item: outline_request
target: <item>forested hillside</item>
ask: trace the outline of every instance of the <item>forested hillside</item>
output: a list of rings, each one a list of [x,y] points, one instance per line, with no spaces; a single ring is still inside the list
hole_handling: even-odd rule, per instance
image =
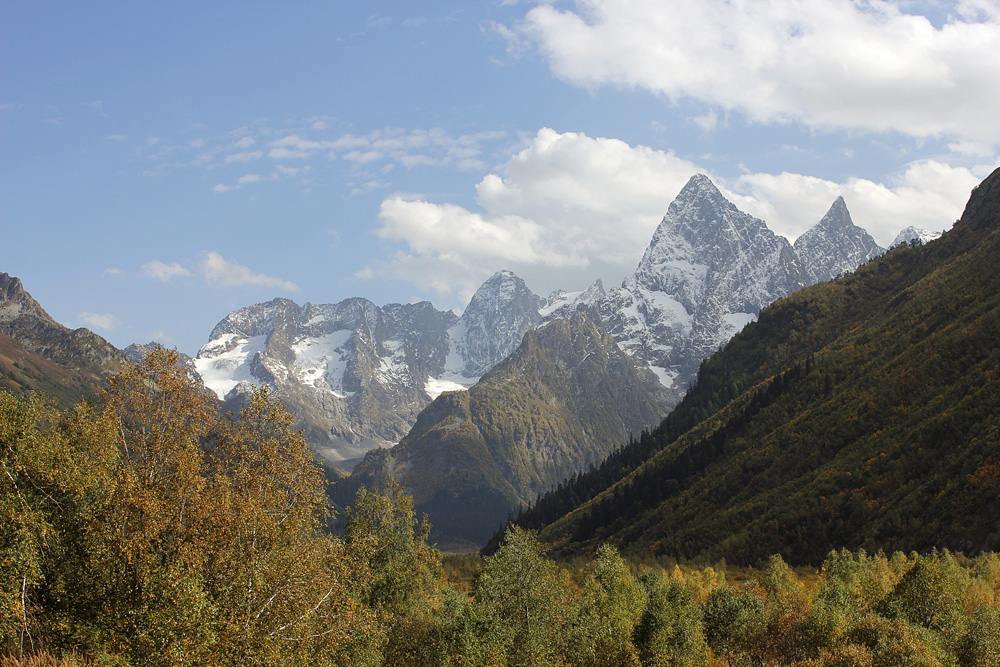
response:
[[[393,449],[371,451],[348,479],[338,481],[333,494],[339,504],[348,504],[359,486],[384,484],[387,478],[396,477],[413,497],[416,511],[428,514],[435,529],[433,537],[441,543],[479,548],[519,505],[526,505],[566,476],[600,462],[618,442],[658,422],[664,411],[665,391],[651,372],[636,366],[601,325],[597,311],[583,307],[570,316],[526,333],[520,346],[468,391],[443,393],[421,412],[412,431]]]
[[[975,189],[962,219],[944,237],[928,244],[899,247],[840,280],[816,285],[775,303],[702,366],[696,386],[658,429],[615,453],[598,469],[574,478],[543,498],[518,521],[521,525],[543,529],[542,536],[565,553],[591,550],[607,539],[638,553],[753,563],[779,552],[789,561],[819,563],[832,548],[925,550],[944,547],[973,552],[1000,547],[1000,277],[995,267],[1000,251],[1000,170]]]
[[[291,415],[262,389],[237,417],[217,415],[212,397],[176,365],[174,354],[157,351],[138,366],[125,369],[94,401],[58,412],[37,396],[26,399],[0,393],[0,665],[184,665],[477,666],[578,665],[582,667],[782,665],[809,667],[905,665],[993,666],[1000,658],[1000,558],[993,552],[970,558],[949,553],[876,555],[840,550],[827,555],[821,570],[792,570],[780,556],[771,557],[758,570],[676,566],[668,560],[626,561],[612,545],[600,545],[594,557],[567,564],[552,560],[532,532],[513,528],[495,555],[447,561],[426,541],[430,526],[415,519],[412,503],[397,484],[359,491],[347,513],[345,533],[334,537],[322,529],[329,516],[319,471],[301,434],[290,430]]]

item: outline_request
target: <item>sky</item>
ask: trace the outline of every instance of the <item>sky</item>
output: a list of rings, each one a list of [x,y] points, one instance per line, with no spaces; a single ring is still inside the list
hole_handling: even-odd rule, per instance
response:
[[[513,270],[537,293],[582,290],[599,277],[609,289],[633,272],[667,207],[692,174],[706,173],[734,203],[792,241],[822,217],[838,195],[844,197],[853,219],[885,247],[904,226],[945,231],[960,215],[972,188],[1000,164],[1000,0],[900,2],[829,0],[664,0],[268,2],[59,2],[8,0],[0,4],[0,271],[16,276],[52,317],[71,328],[86,326],[119,347],[156,340],[193,356],[219,321],[237,308],[279,297],[321,305],[361,295],[379,305],[425,300],[460,313],[479,284],[499,269]]]

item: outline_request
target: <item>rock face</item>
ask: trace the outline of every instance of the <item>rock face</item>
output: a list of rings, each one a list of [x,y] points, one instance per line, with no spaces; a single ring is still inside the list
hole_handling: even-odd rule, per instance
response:
[[[416,511],[429,513],[437,540],[481,544],[518,505],[526,505],[560,481],[595,464],[633,435],[658,423],[664,414],[665,393],[654,374],[635,365],[600,323],[598,312],[581,306],[569,319],[558,319],[526,333],[518,349],[467,391],[443,393],[421,412],[413,429],[394,449],[370,452],[348,481],[352,489],[364,483],[377,483],[389,475],[397,476],[414,497]]]
[[[763,221],[742,212],[729,202],[705,175],[693,176],[669,207],[634,275],[624,280],[620,288],[613,289],[601,303],[600,310],[610,332],[629,356],[650,366],[673,396],[672,405],[677,403],[694,377],[701,361],[724,344],[768,304],[810,283],[810,275],[787,240],[772,233]]]
[[[479,287],[458,321],[448,330],[449,352],[444,367],[437,376],[431,379],[426,388],[429,398],[434,398],[444,391],[462,389],[473,385],[483,375],[517,348],[525,332],[539,325],[543,318],[540,310],[546,303],[531,291],[521,279],[511,272],[503,270],[496,273]]]
[[[85,328],[72,330],[56,322],[27,292],[18,278],[0,272],[0,387],[19,394],[40,390],[53,397],[60,407],[66,407],[99,389],[106,378],[120,370],[127,362],[125,355],[100,336]]]
[[[803,265],[810,275],[810,282],[824,282],[853,271],[859,266],[881,255],[884,251],[865,230],[854,224],[843,198],[838,197],[824,217],[812,228],[800,236],[795,242],[794,247]]]
[[[913,226],[909,226],[899,232],[889,247],[894,247],[903,244],[917,243],[919,245],[927,243],[940,237],[943,232],[925,230]]]
[[[334,304],[300,306],[288,299],[277,299],[235,311],[216,326],[194,363],[206,386],[231,405],[237,405],[260,384],[270,385],[298,418],[315,450],[334,463],[362,455],[367,449],[396,442],[405,434],[428,399],[423,388],[430,377],[443,369],[448,349],[447,329],[458,319],[454,314],[438,311],[428,302],[407,305],[391,304],[381,309],[365,299],[353,298]]]

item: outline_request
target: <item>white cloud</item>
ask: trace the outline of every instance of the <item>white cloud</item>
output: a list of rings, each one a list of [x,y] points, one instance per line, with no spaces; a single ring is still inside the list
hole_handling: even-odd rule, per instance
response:
[[[276,287],[291,291],[299,291],[299,287],[295,283],[277,278],[254,272],[249,268],[240,264],[234,259],[226,259],[216,252],[210,251],[204,254],[199,266],[201,272],[207,283],[225,287],[236,287],[250,285]]]
[[[371,270],[429,286],[442,294],[465,294],[498,268],[510,268],[527,277],[544,273],[566,280],[596,272],[588,281],[603,275],[619,279],[633,270],[671,199],[698,167],[669,153],[644,147],[632,147],[617,139],[592,138],[576,133],[561,134],[544,127],[529,146],[508,160],[501,174],[489,174],[476,185],[477,201],[484,211],[475,212],[450,204],[437,204],[410,197],[395,196],[385,200],[381,206],[379,237],[404,243],[408,250]]]
[[[853,177],[841,183],[798,174],[750,174],[742,176],[732,185],[737,191],[746,193],[746,198],[737,198],[733,201],[744,210],[765,219],[772,230],[793,240],[819,220],[837,196],[843,196],[855,223],[864,228],[883,246],[887,246],[901,229],[911,225],[921,228],[940,231],[948,228],[960,216],[971,191],[981,180],[967,168],[955,167],[933,160],[923,160],[910,164],[888,183],[877,183],[870,180]]]
[[[124,276],[124,271],[120,269],[116,268],[108,268],[103,271],[102,275],[108,276],[116,278]]]
[[[228,164],[235,162],[247,162],[259,159],[263,157],[263,151],[250,151],[227,155],[223,161]]]
[[[297,134],[291,134],[269,142],[268,157],[275,160],[305,160],[319,157],[330,158],[342,157],[356,167],[378,162],[402,165],[409,168],[420,166],[453,166],[463,170],[482,168],[486,165],[480,158],[483,143],[505,137],[506,133],[499,131],[489,131],[457,136],[453,136],[441,128],[406,130],[399,128],[383,128],[364,135],[346,134],[332,140],[312,140]]]
[[[434,203],[417,196],[394,195],[382,201],[378,236],[401,244],[403,249],[384,262],[371,264],[355,276],[360,280],[380,276],[406,280],[436,292],[452,304],[463,304],[483,279],[502,267],[514,270],[541,294],[555,288],[581,289],[600,276],[609,288],[633,271],[673,198],[692,175],[707,170],[670,153],[613,139],[593,138],[577,133],[559,133],[546,128],[539,131],[529,146],[510,158],[499,173],[488,174],[476,185],[477,212],[450,203]],[[855,222],[866,229],[885,246],[908,224],[938,230],[947,228],[960,215],[970,191],[980,178],[970,170],[930,159],[912,163],[886,184],[853,177],[840,183],[799,174],[748,173],[728,183],[709,173],[725,195],[741,209],[765,220],[772,230],[793,239],[823,216],[837,196],[844,196]]]
[[[916,137],[945,136],[994,144],[1000,143],[1000,124],[995,121],[1000,103],[1000,9],[994,1],[966,2],[938,28],[923,16],[904,13],[898,4],[881,0],[848,3],[841,0],[756,0],[748,3],[719,0],[669,4],[658,0],[575,0],[575,11],[563,11],[547,1],[529,10],[522,21],[506,31],[513,53],[523,48],[525,42],[535,45],[557,77],[589,89],[604,85],[646,89],[675,101],[690,97],[726,110],[739,110],[758,123],[797,121],[814,128],[902,132]]]
[[[181,277],[190,276],[191,272],[176,262],[169,264],[156,260],[143,264],[140,268],[140,276],[167,282],[176,277]]]
[[[79,314],[79,319],[93,329],[110,330],[116,329],[119,323],[115,316],[110,314],[97,314],[84,311]]]

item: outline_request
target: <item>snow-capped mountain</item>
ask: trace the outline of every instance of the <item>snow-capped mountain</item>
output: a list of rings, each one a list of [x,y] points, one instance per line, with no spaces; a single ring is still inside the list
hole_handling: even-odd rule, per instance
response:
[[[625,353],[648,364],[666,387],[674,391],[677,401],[695,376],[699,363],[755,317],[763,306],[806,285],[811,278],[787,240],[768,229],[764,222],[735,208],[705,175],[693,175],[669,207],[633,276],[627,278],[601,302],[600,309],[608,327]]]
[[[450,352],[443,374],[428,390],[432,398],[441,393],[438,389],[440,385],[453,389],[466,388],[474,384],[484,374],[505,358],[519,345],[524,333],[538,325],[543,320],[539,310],[545,305],[543,300],[532,292],[521,279],[511,272],[504,270],[496,273],[479,287],[457,323],[449,330]],[[457,386],[447,387],[449,383]]]
[[[890,245],[891,248],[903,244],[908,244],[914,241],[919,241],[920,244],[927,243],[940,237],[943,233],[939,231],[929,231],[912,226],[901,230]]]
[[[853,271],[858,267],[885,252],[865,230],[855,225],[852,220],[843,197],[838,197],[824,217],[813,227],[798,237],[793,246],[802,263],[811,276],[811,282],[823,282]]]
[[[596,306],[607,296],[601,279],[597,279],[588,289],[578,292],[567,292],[563,290],[553,291],[546,300],[544,305],[539,312],[545,323],[554,319],[565,319],[571,317],[581,305]]]
[[[237,403],[257,386],[267,383],[302,422],[311,443],[330,461],[354,459],[375,446],[391,446],[407,433],[420,410],[443,391],[467,388],[517,347],[524,333],[541,322],[544,303],[514,274],[501,270],[480,287],[461,317],[434,308],[429,302],[379,307],[364,298],[351,298],[336,304],[302,306],[283,298],[237,310],[218,323],[194,363],[206,386],[228,403]]]
[[[195,363],[207,387],[229,402],[238,401],[257,385],[270,384],[302,422],[313,445],[330,460],[354,459],[375,446],[394,445],[408,432],[422,408],[445,391],[467,389],[518,348],[526,332],[557,319],[569,318],[581,307],[594,307],[620,347],[640,369],[650,367],[668,392],[667,408],[679,402],[702,362],[774,300],[821,279],[849,271],[881,250],[864,231],[854,225],[841,198],[819,223],[799,239],[800,254],[787,240],[769,230],[764,222],[738,210],[704,174],[692,177],[669,207],[634,274],[606,294],[600,280],[582,292],[555,291],[543,300],[510,271],[498,271],[479,288],[461,316],[435,309],[430,303],[378,306],[360,297],[333,304],[300,306],[283,298],[237,310],[217,325]]]
[[[418,413],[429,400],[423,389],[429,378],[443,370],[448,352],[448,331],[458,319],[454,313],[438,311],[428,302],[380,307],[363,298],[351,298],[336,304],[300,305],[284,298],[239,309],[218,323],[194,363],[206,386],[229,403],[237,403],[258,385],[269,384],[300,420],[312,445],[331,461],[355,458],[374,446],[394,443],[406,433]]]

